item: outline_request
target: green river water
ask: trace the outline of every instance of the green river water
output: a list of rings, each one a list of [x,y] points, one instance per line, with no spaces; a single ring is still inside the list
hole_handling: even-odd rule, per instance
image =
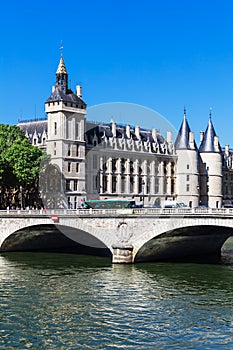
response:
[[[9,253],[0,255],[0,349],[141,349],[233,349],[233,239],[224,246],[222,264],[162,263],[149,263],[130,265],[113,265],[109,259],[71,254],[27,253]]]

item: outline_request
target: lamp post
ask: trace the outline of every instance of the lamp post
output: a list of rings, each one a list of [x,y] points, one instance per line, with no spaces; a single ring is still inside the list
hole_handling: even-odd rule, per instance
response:
[[[21,211],[23,208],[23,188],[24,187],[20,186],[20,199]]]
[[[145,193],[145,183],[143,180],[141,184],[142,184],[142,198],[143,208],[144,206],[144,201],[145,197],[144,199]]]

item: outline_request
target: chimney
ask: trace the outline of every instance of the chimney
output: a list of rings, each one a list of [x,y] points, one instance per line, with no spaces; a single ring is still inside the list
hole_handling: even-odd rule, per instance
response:
[[[172,143],[172,132],[171,131],[167,131],[167,141],[169,144]]]
[[[138,140],[139,139],[140,140],[141,139],[140,134],[140,126],[135,126],[135,134]]]
[[[128,123],[126,126],[126,134],[127,138],[130,138],[131,134],[130,136],[130,126]]]
[[[189,142],[191,149],[194,149],[195,148],[194,139],[194,132],[189,132]]]
[[[202,141],[204,136],[204,131],[200,131],[200,145]]]
[[[116,124],[113,119],[112,121],[111,119],[111,128],[113,136],[114,137],[116,137]]]
[[[219,150],[219,140],[218,136],[214,136],[214,146],[215,150]]]
[[[157,141],[157,129],[156,128],[152,128],[152,136],[154,141]]]
[[[82,86],[81,85],[77,85],[76,88],[76,94],[81,100],[82,98]]]

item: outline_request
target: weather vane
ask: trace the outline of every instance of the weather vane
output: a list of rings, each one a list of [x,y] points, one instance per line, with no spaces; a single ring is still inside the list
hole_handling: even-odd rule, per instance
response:
[[[63,55],[63,49],[64,47],[61,39],[60,50],[60,56],[62,59]]]

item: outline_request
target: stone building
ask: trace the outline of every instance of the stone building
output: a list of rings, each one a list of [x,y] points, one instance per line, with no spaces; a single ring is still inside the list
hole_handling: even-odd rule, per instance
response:
[[[94,123],[86,120],[86,104],[82,98],[82,87],[77,85],[75,94],[68,86],[68,75],[62,55],[56,73],[56,84],[52,89],[52,93],[44,104],[48,119],[22,122],[18,124],[25,133],[33,145],[44,148],[50,156],[53,168],[48,175],[46,186],[43,190],[47,193],[51,183],[59,183],[47,197],[51,196],[48,206],[76,208],[80,206],[83,199],[112,198],[118,197],[135,198],[136,202],[146,205],[162,205],[164,201],[170,199],[182,202],[191,207],[202,205],[213,207],[221,207],[223,203],[232,204],[233,200],[233,153],[228,146],[222,151],[210,117],[206,131],[201,133],[200,147],[198,147],[189,126],[185,110],[183,120],[175,142],[172,142],[172,133],[168,131],[165,139],[155,128],[150,130],[137,126],[117,124],[113,119],[108,123]],[[59,177],[58,181],[54,180],[55,176]]]

